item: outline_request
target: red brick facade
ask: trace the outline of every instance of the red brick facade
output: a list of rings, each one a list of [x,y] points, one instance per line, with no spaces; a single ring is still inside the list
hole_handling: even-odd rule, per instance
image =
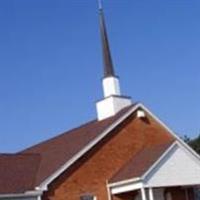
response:
[[[107,181],[128,161],[139,151],[146,146],[150,146],[154,144],[159,144],[164,142],[173,140],[173,137],[168,133],[159,125],[153,120],[149,116],[149,119],[145,121],[132,116],[128,119],[115,130],[111,133],[94,148],[78,161],[69,169],[58,178],[49,186],[48,191],[44,195],[42,200],[79,200],[81,195],[88,193],[92,194],[96,196],[98,200],[108,200],[108,196],[109,194],[106,185]],[[128,193],[126,198],[123,199],[128,199]]]

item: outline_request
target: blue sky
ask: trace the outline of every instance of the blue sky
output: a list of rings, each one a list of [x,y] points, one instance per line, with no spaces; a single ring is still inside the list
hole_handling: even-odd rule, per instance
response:
[[[14,152],[51,137],[96,117],[95,102],[102,98],[101,80],[103,72],[102,67],[101,45],[99,33],[97,5],[97,0],[0,0],[0,142],[0,152]],[[104,0],[104,8],[114,63],[117,73],[120,77],[123,94],[132,96],[133,101],[141,101],[174,130],[180,135],[186,134],[192,137],[200,133],[200,55],[200,28],[199,24],[200,18],[200,0],[169,0],[165,1],[155,0]]]

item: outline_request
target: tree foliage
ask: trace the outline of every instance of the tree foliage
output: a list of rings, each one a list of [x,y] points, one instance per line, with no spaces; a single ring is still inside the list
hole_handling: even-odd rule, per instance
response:
[[[199,136],[193,139],[190,139],[186,134],[182,139],[189,145],[199,154],[200,154],[200,133]]]

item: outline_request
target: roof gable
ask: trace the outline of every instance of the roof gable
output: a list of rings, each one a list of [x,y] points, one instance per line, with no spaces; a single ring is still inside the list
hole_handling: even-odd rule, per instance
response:
[[[145,175],[144,180],[146,185],[153,187],[171,186],[182,185],[194,185],[199,184],[200,174],[200,160],[195,157],[186,149],[180,144],[177,141],[166,153],[152,169]]]
[[[167,143],[157,145],[153,146],[147,147],[138,152],[136,156],[135,156],[111,178],[109,182],[112,183],[121,182],[121,181],[134,179],[140,177],[142,177],[144,174],[161,156],[172,144],[174,142],[172,139],[171,141],[167,141]]]
[[[139,166],[133,166],[133,162],[123,168],[120,173],[113,178],[121,178],[120,175],[124,175],[123,173],[127,174],[127,172],[133,175],[135,172],[135,167],[137,172],[139,172],[137,177],[132,177],[128,179],[124,180],[117,179],[118,182],[112,182],[108,184],[111,190],[111,194],[119,194],[125,192],[136,190],[143,187],[152,187],[156,188],[165,187],[182,186],[199,185],[200,173],[200,159],[194,155],[191,151],[178,141],[177,140],[164,148],[158,146],[154,146],[153,149],[149,148],[149,153],[150,158],[145,157],[148,153],[145,153],[145,150],[141,152],[135,158],[134,164],[139,164],[143,163],[147,166],[145,163],[149,161],[152,162],[149,166],[145,168],[141,165],[141,170],[136,168]],[[156,151],[157,157],[156,161],[153,156],[152,158],[151,153],[158,147],[162,149],[160,157]],[[139,156],[144,156],[143,158]]]

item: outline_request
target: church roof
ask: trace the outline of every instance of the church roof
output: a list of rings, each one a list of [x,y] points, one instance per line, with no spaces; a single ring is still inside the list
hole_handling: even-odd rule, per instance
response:
[[[8,155],[0,154],[0,194],[11,193],[20,193],[29,190],[33,190],[49,177],[62,167],[65,163],[69,161],[78,153],[98,137],[106,130],[112,131],[109,128],[119,120],[123,118],[120,124],[126,120],[125,116],[131,113],[133,109],[137,107],[137,104],[126,108],[121,111],[115,116],[102,121],[94,120],[75,129],[66,132],[58,136],[22,151],[17,154]],[[163,152],[169,143],[175,140],[167,131],[159,131],[154,123],[144,130],[144,127],[135,127],[137,131],[132,134],[141,134],[140,129],[144,131],[144,141],[142,142],[143,146],[135,145],[139,148],[135,150],[141,153],[136,154],[131,161],[124,166],[119,171],[111,180],[111,182],[117,181],[142,174],[148,167],[152,165]],[[153,138],[155,146],[149,143]],[[134,170],[130,173],[130,169],[134,166]],[[156,146],[158,144],[165,144],[162,146]],[[20,179],[20,184],[11,184],[14,183],[18,183]],[[146,154],[151,152],[150,156]],[[151,137],[155,134],[155,138]]]
[[[43,182],[47,178],[51,175],[63,165],[86,146],[107,128],[129,110],[133,107],[131,106],[124,109],[115,116],[102,121],[93,120],[79,127],[69,131],[65,132],[58,136],[41,143],[22,151],[17,154],[0,154],[0,194],[15,193],[22,193],[28,190],[34,190],[34,188]]]
[[[75,129],[66,132],[56,137],[41,143],[25,150],[21,153],[33,153],[40,154],[42,158],[40,165],[40,170],[37,175],[36,184],[40,184],[44,180],[63,165],[86,146],[114,122],[130,109],[130,107],[124,109],[115,116],[102,121],[93,120]]]

